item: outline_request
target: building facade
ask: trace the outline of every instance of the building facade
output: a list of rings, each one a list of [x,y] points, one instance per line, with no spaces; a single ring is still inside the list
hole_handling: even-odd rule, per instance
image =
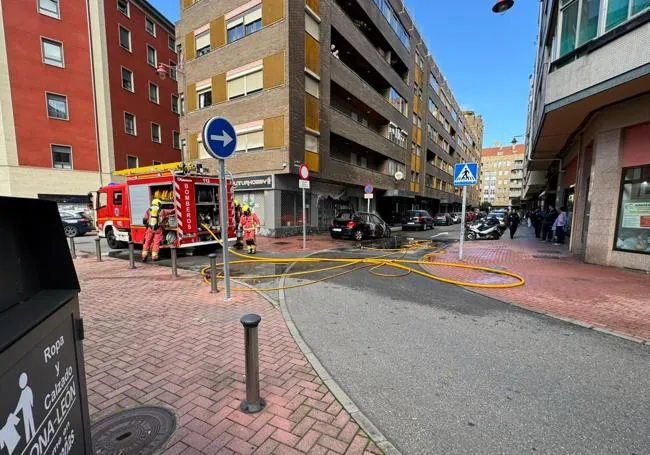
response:
[[[515,208],[521,205],[523,178],[523,168],[525,149],[525,145],[514,145],[510,146],[487,148],[482,150],[480,172],[481,178],[482,198],[481,202],[487,202],[494,208]]]
[[[570,249],[588,262],[650,271],[650,108],[650,2],[643,0],[584,0],[562,1],[546,0],[540,3],[539,46],[529,108],[528,143],[524,197],[533,206],[566,206],[571,216]]]
[[[226,162],[228,169],[234,176],[240,199],[254,206],[268,234],[283,235],[294,232],[302,217],[296,165],[304,162],[311,170],[311,187],[308,197],[308,222],[312,228],[325,229],[338,209],[347,207],[366,209],[363,188],[367,183],[375,187],[370,209],[378,211],[388,222],[399,221],[404,210],[422,208],[434,212],[460,207],[460,192],[453,187],[453,164],[469,160],[482,143],[476,128],[468,127],[465,117],[402,4],[397,0],[227,0],[183,0],[177,31],[184,53],[184,80],[180,83],[184,105],[181,127],[187,161],[199,161],[213,171],[217,163],[208,156],[201,142],[201,129],[207,120],[216,115],[228,117],[237,129],[237,154]],[[268,183],[250,186],[251,181]]]
[[[484,122],[482,116],[478,115],[473,111],[464,111],[465,122],[471,132],[468,143],[470,162],[474,162],[479,163],[479,175],[480,173],[482,146],[484,131]],[[482,201],[483,194],[479,178],[479,184],[468,187],[468,206],[475,208],[479,207]]]
[[[24,2],[2,2],[0,8],[0,195],[47,198],[63,202],[83,204],[89,192],[110,181],[113,170],[160,162],[181,160],[178,114],[176,82],[159,80],[155,66],[158,61],[175,63],[174,26],[143,0],[108,0],[100,2],[87,2],[59,0],[36,0]],[[125,122],[125,111],[134,114],[133,135]],[[159,143],[155,134],[153,124],[159,125]],[[130,75],[128,82],[121,74],[126,68]],[[156,61],[149,61],[152,54]]]

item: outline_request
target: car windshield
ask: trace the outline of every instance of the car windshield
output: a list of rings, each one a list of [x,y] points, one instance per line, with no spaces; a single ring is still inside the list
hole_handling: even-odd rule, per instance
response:
[[[345,220],[352,220],[353,216],[353,213],[348,211],[349,212],[340,212],[337,216],[338,219]]]

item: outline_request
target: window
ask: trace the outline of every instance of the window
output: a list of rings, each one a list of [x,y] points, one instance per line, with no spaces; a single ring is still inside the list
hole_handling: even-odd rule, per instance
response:
[[[439,85],[433,73],[430,73],[429,83],[433,90],[437,93],[439,92]]]
[[[152,163],[152,165],[158,165],[162,164],[162,162],[157,160],[153,160]]]
[[[155,48],[149,45],[147,45],[147,62],[150,66],[157,67],[157,53]]]
[[[172,143],[174,148],[180,150],[180,133],[176,131],[173,131],[173,138]]]
[[[132,71],[122,67],[122,87],[127,90],[134,92],[134,86],[133,75]]]
[[[210,47],[210,34],[209,30],[207,30],[195,36],[196,56],[199,57],[204,55],[210,52],[211,48]]]
[[[127,29],[120,25],[119,28],[119,43],[121,47],[129,51],[131,51],[131,32]]]
[[[54,66],[60,67],[64,67],[63,44],[46,38],[42,38],[42,53],[43,63]]]
[[[406,133],[402,130],[396,125],[390,122],[388,133],[388,139],[395,143],[403,148],[406,148]]]
[[[248,130],[240,132],[237,132],[237,141],[236,152],[248,152],[259,151],[263,149],[264,145],[264,137],[263,128],[260,127],[253,130]]]
[[[431,98],[429,98],[428,105],[428,109],[434,118],[438,119],[438,110],[436,106]]]
[[[70,146],[56,145],[51,145],[51,149],[52,157],[53,168],[62,169],[72,169],[72,152]]]
[[[122,205],[123,198],[122,195],[122,191],[117,191],[113,192],[113,204],[116,205]]]
[[[49,118],[65,120],[68,120],[68,111],[67,98],[64,96],[51,93],[46,93],[47,105],[47,114]]]
[[[622,23],[631,17],[650,7],[650,0],[609,0],[607,3],[605,30],[607,31]]]
[[[620,192],[620,198],[616,237],[614,248],[621,251],[650,254],[650,164],[638,167],[624,168]]]
[[[405,100],[391,87],[389,91],[389,100],[390,104],[394,106],[400,113],[405,116],[407,115],[407,104]]]
[[[417,65],[420,69],[424,69],[424,61],[420,54],[416,51],[415,57],[415,61]]]
[[[404,27],[401,23],[392,7],[387,0],[373,0],[376,5],[382,13],[397,36],[402,43],[406,48],[410,50],[410,38]]]
[[[319,153],[319,140],[317,136],[310,134],[305,133],[305,151],[308,151],[314,153]]]
[[[559,57],[564,56],[578,47],[596,37],[598,33],[598,28],[601,0],[562,0],[560,3],[560,42]],[[621,3],[617,0],[609,0],[613,3]],[[608,9],[612,6],[611,2]]]
[[[60,18],[59,4],[59,0],[38,0],[38,7],[39,13],[55,18]]]
[[[211,86],[209,86],[201,89],[197,89],[198,104],[198,108],[200,109],[211,106],[212,102],[212,97]]]
[[[124,123],[125,133],[129,134],[130,135],[137,135],[137,130],[136,119],[135,115],[131,113],[125,112],[124,115]]]
[[[185,104],[184,95],[182,94],[181,93],[179,101],[179,105],[180,115],[184,115],[185,111]]]
[[[169,62],[168,74],[172,80],[177,80],[177,71],[176,69],[177,63],[171,60]]]
[[[171,35],[168,35],[168,45],[169,49],[173,52],[176,52],[175,43],[175,37]]]
[[[171,109],[173,113],[179,114],[179,97],[176,95],[172,94],[171,97]]]
[[[117,0],[117,5],[118,11],[119,11],[128,17],[130,17],[129,3],[128,0]]]
[[[305,12],[305,29],[307,33],[313,37],[316,41],[320,41],[320,26],[318,22],[309,14]]]
[[[262,29],[262,13],[261,4],[248,11],[236,17],[229,20],[226,25],[227,31],[227,40],[229,44]]]
[[[134,156],[127,155],[127,168],[130,169],[137,168],[138,166],[138,158]]]
[[[150,18],[145,16],[145,30],[150,34],[154,36],[156,36],[156,26],[154,22]]]
[[[161,129],[160,125],[152,122],[151,125],[151,138],[152,142],[157,143],[161,143]]]
[[[159,87],[155,84],[151,82],[149,82],[149,100],[154,103],[159,104]]]
[[[310,75],[309,74],[305,74],[305,91],[316,98],[319,98],[319,81]]]
[[[228,99],[233,99],[261,91],[263,88],[263,69],[259,68],[242,76],[240,75],[233,76],[233,78],[229,79],[227,83],[228,87]]]

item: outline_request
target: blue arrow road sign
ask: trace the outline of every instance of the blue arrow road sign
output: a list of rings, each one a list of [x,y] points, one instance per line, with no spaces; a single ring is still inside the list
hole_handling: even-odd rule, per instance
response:
[[[364,188],[364,192],[367,194],[373,193],[374,189],[372,185],[370,184],[366,184]]]
[[[237,138],[233,125],[226,119],[221,117],[214,117],[207,121],[203,129],[203,143],[207,152],[213,157],[217,159],[227,159],[233,154],[236,148]]]
[[[454,181],[454,186],[469,186],[474,185],[478,183],[478,163],[459,163],[455,164]]]

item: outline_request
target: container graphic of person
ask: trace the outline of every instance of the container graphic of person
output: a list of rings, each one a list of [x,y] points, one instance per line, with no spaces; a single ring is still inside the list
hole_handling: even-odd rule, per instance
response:
[[[21,412],[25,430],[25,441],[28,443],[35,434],[35,430],[33,414],[33,393],[31,388],[27,386],[28,380],[27,374],[23,372],[19,378],[19,385],[22,390],[14,414]]]
[[[16,417],[13,413],[10,413],[7,419],[6,423],[0,430],[0,452],[3,448],[7,448],[8,455],[11,455],[18,444],[20,440],[20,435],[15,427],[20,423],[20,419]]]

